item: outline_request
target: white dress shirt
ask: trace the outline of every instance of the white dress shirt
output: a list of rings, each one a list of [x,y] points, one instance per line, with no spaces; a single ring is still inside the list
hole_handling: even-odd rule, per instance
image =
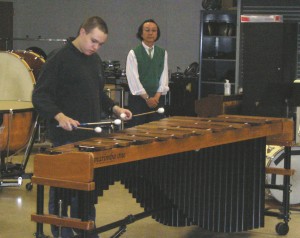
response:
[[[126,68],[126,74],[128,83],[130,90],[133,95],[140,95],[147,94],[147,93],[141,83],[140,80],[138,72],[138,65],[137,60],[135,54],[133,50],[130,50],[130,51],[127,57]],[[169,91],[168,80],[169,82],[168,75],[168,58],[167,51],[165,51],[164,64],[164,68],[159,81],[159,87],[156,92],[160,92],[163,96],[164,95]],[[144,44],[144,42],[142,42],[143,47],[145,48],[146,52],[148,52],[149,47]],[[152,53],[152,57],[154,56],[155,52],[155,48],[153,47]]]

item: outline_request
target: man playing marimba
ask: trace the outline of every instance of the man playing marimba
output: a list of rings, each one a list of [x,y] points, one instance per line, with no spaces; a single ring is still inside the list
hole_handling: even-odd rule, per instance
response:
[[[113,113],[117,116],[124,115],[123,120],[130,120],[133,114],[128,110],[118,106],[103,92],[104,84],[102,62],[99,56],[96,52],[107,40],[108,29],[106,23],[99,17],[95,16],[87,19],[81,26],[79,30],[78,35],[73,41],[69,41],[60,49],[53,54],[46,62],[41,72],[35,88],[33,92],[32,101],[35,108],[42,117],[48,120],[48,126],[49,136],[54,146],[56,146],[81,140],[95,136],[94,132],[87,130],[75,130],[84,121],[85,123],[99,121],[102,108],[109,113]],[[55,193],[53,188],[50,188],[49,203],[49,213],[54,215],[54,203]],[[71,207],[71,217],[77,217],[78,205],[77,197],[73,197]],[[63,227],[61,237],[72,237],[73,233],[72,229]],[[58,231],[57,227],[51,226],[54,237],[58,237]],[[95,209],[93,206],[90,216],[90,220],[95,220]],[[63,215],[66,215],[68,209],[64,208]],[[92,237],[98,237],[97,235]]]

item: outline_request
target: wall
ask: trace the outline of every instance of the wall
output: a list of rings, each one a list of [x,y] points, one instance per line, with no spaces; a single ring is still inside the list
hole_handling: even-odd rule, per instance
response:
[[[190,63],[199,61],[199,23],[201,6],[202,0],[96,0],[12,0],[14,7],[14,38],[46,38],[55,39],[52,41],[34,41],[14,40],[14,49],[25,49],[32,46],[36,46],[42,48],[47,54],[54,49],[62,45],[62,41],[54,41],[57,39],[64,39],[70,36],[75,36],[79,26],[85,18],[94,15],[99,15],[107,22],[109,29],[109,37],[107,42],[99,52],[103,60],[120,60],[122,69],[125,65],[126,59],[129,50],[139,43],[135,36],[138,27],[145,19],[152,18],[158,23],[161,29],[161,37],[157,44],[167,49],[169,56],[169,69],[174,72],[178,65],[183,71]]]

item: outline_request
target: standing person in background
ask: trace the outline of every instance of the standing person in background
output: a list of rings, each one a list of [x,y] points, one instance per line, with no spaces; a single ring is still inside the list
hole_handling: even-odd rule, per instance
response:
[[[160,38],[160,29],[156,22],[152,19],[146,20],[138,27],[137,38],[141,40],[141,44],[130,51],[127,57],[126,68],[126,74],[130,92],[128,103],[129,109],[132,111],[133,115],[157,110],[158,108],[163,107],[163,99],[161,96],[166,94],[169,90],[168,83],[168,58],[167,51],[153,44]],[[152,121],[161,119],[163,115],[156,113],[151,113],[143,116],[135,117],[128,123],[128,127],[146,123]]]
[[[82,140],[95,136],[93,131],[75,129],[82,123],[100,121],[102,109],[108,113],[118,116],[122,113],[126,114],[125,120],[131,119],[132,115],[130,111],[119,107],[108,97],[104,91],[104,81],[101,57],[95,52],[106,42],[108,35],[108,29],[106,24],[102,18],[95,16],[89,18],[81,25],[77,36],[73,41],[69,41],[60,49],[55,51],[48,59],[41,71],[32,95],[32,101],[35,108],[41,117],[47,119],[48,123],[48,131],[49,137],[54,146],[57,146]],[[54,237],[72,237],[74,234],[72,228],[62,228],[62,234],[58,234],[58,228],[52,225],[51,230]],[[56,214],[54,200],[55,202],[55,189],[51,187],[49,193],[49,214]],[[71,217],[78,217],[78,197],[72,194],[71,201]],[[89,219],[95,221],[95,209],[94,204],[91,204]],[[67,204],[63,205],[63,216],[67,216]],[[91,237],[98,237],[98,234]]]

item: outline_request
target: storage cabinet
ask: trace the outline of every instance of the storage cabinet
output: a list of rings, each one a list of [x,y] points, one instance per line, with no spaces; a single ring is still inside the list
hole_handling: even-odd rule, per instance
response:
[[[0,25],[0,50],[3,51],[10,49],[12,49],[13,28],[13,12],[14,14],[13,7],[13,3],[11,2],[1,2],[0,0],[0,14],[1,18]]]
[[[199,91],[198,93],[199,97],[205,97],[210,94],[223,94],[224,90],[224,86],[225,78],[229,80],[232,88],[230,92],[235,92],[236,76],[235,78],[236,62],[237,34],[237,11],[205,11],[201,11],[200,30],[200,56],[199,63],[200,61],[199,84]]]
[[[259,116],[284,117],[289,117],[289,104],[292,94],[292,83],[296,77],[297,38],[297,31],[298,25],[295,23],[241,23],[241,46],[240,69],[241,75],[240,80],[243,84],[244,95],[243,100],[243,114]]]

